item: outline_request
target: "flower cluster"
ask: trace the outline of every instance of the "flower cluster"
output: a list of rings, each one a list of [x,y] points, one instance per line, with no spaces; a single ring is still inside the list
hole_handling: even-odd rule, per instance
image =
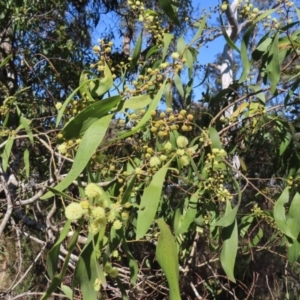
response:
[[[87,198],[80,201],[80,203],[73,202],[66,207],[65,212],[66,217],[68,220],[75,221],[80,219],[84,216],[89,222],[89,231],[94,234],[98,233],[101,228],[105,227],[107,223],[112,223],[112,226],[117,230],[121,229],[123,225],[122,220],[126,220],[128,216],[126,209],[131,206],[128,204],[122,205],[118,202],[112,203],[105,198],[104,195],[105,193],[99,185],[95,183],[89,183],[85,189],[85,194]]]

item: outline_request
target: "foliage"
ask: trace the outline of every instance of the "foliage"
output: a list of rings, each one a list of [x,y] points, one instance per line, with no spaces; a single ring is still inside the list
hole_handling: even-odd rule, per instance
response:
[[[188,30],[180,35],[166,24],[164,11],[173,26],[180,25],[179,5],[170,0],[159,0],[159,8],[154,9],[139,1],[127,2],[136,20],[131,20],[139,34],[130,56],[120,61],[114,60],[113,41],[102,39],[93,48],[94,60],[83,56],[89,40],[86,33],[80,33],[80,42],[75,46],[76,30],[68,36],[69,24],[64,18],[55,19],[56,34],[63,42],[45,45],[40,73],[24,71],[8,78],[20,82],[15,85],[5,84],[1,109],[1,190],[4,195],[0,235],[15,236],[21,250],[21,232],[29,239],[43,245],[34,263],[41,257],[46,259],[45,267],[49,281],[45,289],[34,290],[31,296],[40,295],[45,299],[62,293],[71,299],[162,299],[167,296],[171,299],[236,299],[253,298],[264,299],[266,291],[273,298],[293,298],[299,291],[298,272],[300,245],[300,203],[297,122],[290,108],[297,109],[295,101],[298,96],[299,73],[295,64],[299,55],[299,10],[287,0],[264,12],[243,2],[223,3],[218,9],[223,25],[224,14],[231,25],[232,18],[244,24],[236,34],[233,29],[221,31],[227,43],[216,67],[221,73],[221,84],[205,90],[200,104],[192,99],[202,43],[209,32],[209,12],[189,23]],[[26,45],[23,58],[27,65],[32,65],[41,49],[39,18],[34,18],[23,34],[25,44],[33,43],[31,53]],[[222,66],[234,49],[242,62],[233,81],[233,66],[229,62],[227,75]],[[17,274],[15,281],[2,292],[14,296],[26,276]],[[1,67],[9,71],[12,56],[3,56]],[[156,41],[142,58],[142,47],[151,39]],[[8,3],[7,8],[16,19],[19,7]],[[1,262],[5,265],[9,257],[2,245]],[[46,114],[37,111],[36,102],[47,107]],[[66,12],[68,8],[61,3],[54,11]],[[21,28],[28,22],[27,16],[17,22]],[[54,31],[49,30],[43,40],[44,44]],[[36,13],[45,11],[42,5],[34,8]],[[69,41],[73,46],[60,48],[65,41]],[[298,17],[298,21],[291,21],[291,14]],[[27,80],[31,75],[33,80],[31,87]],[[69,58],[74,65],[74,70],[67,62]],[[255,39],[257,30],[264,32]],[[16,224],[23,222],[27,230]],[[273,20],[278,13],[280,22]],[[251,74],[258,75],[256,83]],[[241,44],[237,39],[242,31]],[[231,14],[234,9],[240,16]],[[26,9],[25,1],[20,7]]]

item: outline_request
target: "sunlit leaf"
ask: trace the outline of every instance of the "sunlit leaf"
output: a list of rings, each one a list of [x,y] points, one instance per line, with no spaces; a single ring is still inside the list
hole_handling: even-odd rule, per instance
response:
[[[216,129],[212,127],[211,126],[208,130],[210,135],[210,139],[212,143],[212,148],[222,149],[222,144],[218,133]]]
[[[141,200],[140,207],[138,213],[137,221],[136,238],[138,240],[142,238],[147,232],[149,228],[154,220],[161,197],[162,188],[164,183],[165,177],[168,170],[168,165],[165,165],[157,171],[154,175],[149,185],[144,190]]]
[[[206,24],[207,17],[205,15],[205,17],[201,19],[198,25],[199,25],[198,28],[198,30],[193,38],[190,43],[191,44],[192,44],[201,36]]]
[[[26,177],[29,178],[30,174],[30,168],[29,155],[29,151],[30,150],[26,149],[24,151],[23,157],[25,168]]]
[[[57,190],[62,191],[68,187],[80,174],[84,169],[95,151],[102,141],[105,135],[111,120],[112,115],[107,115],[92,124],[87,130],[84,135],[80,144],[73,163],[72,167],[69,172],[67,176],[54,188]],[[40,199],[46,199],[54,195],[52,192],[48,192]]]
[[[156,221],[159,227],[160,232],[156,248],[156,256],[157,260],[165,274],[168,282],[169,288],[169,300],[180,300],[181,298],[179,288],[179,267],[177,249],[175,239],[170,230],[166,224],[163,219],[159,219]]]
[[[9,160],[12,148],[14,141],[14,137],[10,136],[9,136],[6,143],[2,155],[1,153],[2,161],[2,166],[4,171],[5,171],[6,173],[7,169],[9,163]]]
[[[220,257],[221,264],[229,280],[233,281],[231,282],[236,282],[234,274],[234,267],[235,265],[238,246],[238,232],[237,221],[235,220],[230,226],[223,228],[222,232],[223,244],[221,252]]]
[[[68,123],[61,132],[66,140],[71,140],[69,139],[77,138],[84,134],[89,127],[95,122],[106,115],[121,101],[121,97],[118,95],[97,102],[89,106]]]
[[[167,54],[169,47],[170,44],[172,39],[173,39],[173,35],[169,33],[164,33],[163,40],[163,45],[162,60],[164,60]]]

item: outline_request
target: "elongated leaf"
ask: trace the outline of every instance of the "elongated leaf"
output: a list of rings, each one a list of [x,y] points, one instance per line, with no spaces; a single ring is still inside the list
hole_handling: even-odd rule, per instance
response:
[[[96,79],[92,81],[89,81],[89,87],[92,97],[99,97],[103,95],[107,92],[109,91],[113,84],[113,78],[110,69],[106,63],[105,64],[104,77],[99,79],[99,78]]]
[[[171,0],[159,0],[159,3],[162,9],[166,14],[175,24],[179,26],[180,24],[177,16],[172,5],[172,4]]]
[[[198,210],[197,206],[199,195],[202,189],[203,188],[201,188],[197,190],[195,194],[192,195],[189,202],[189,206],[183,217],[181,224],[181,225],[177,231],[178,232],[175,232],[176,235],[186,233],[191,225],[194,221]]]
[[[293,242],[288,248],[288,261],[292,264],[293,264],[298,260],[300,251],[300,242],[299,244],[298,240],[293,240]]]
[[[89,76],[93,78],[96,78],[96,75],[93,73],[89,71],[83,71],[80,76],[79,83],[80,89],[80,93],[82,97],[86,98],[90,101],[94,101],[93,97],[92,96],[88,87],[88,84],[84,84],[88,79],[89,81]]]
[[[287,222],[285,210],[285,204],[288,203],[289,199],[289,192],[288,187],[286,187],[279,198],[276,202],[274,206],[274,216],[275,222],[279,229],[285,234],[289,237],[293,239],[294,239],[298,238],[294,236],[290,230],[287,224]]]
[[[132,59],[130,64],[130,68],[131,72],[135,68],[140,57],[141,50],[142,44],[143,31],[142,30],[138,38],[134,51],[132,55]]]
[[[4,67],[9,61],[11,58],[12,60],[13,55],[11,54],[7,56],[0,64],[0,68]]]
[[[227,227],[231,225],[234,221],[238,210],[241,203],[242,198],[242,194],[241,192],[239,183],[234,179],[236,178],[232,178],[233,182],[234,185],[237,191],[238,199],[237,205],[232,209],[231,201],[227,200],[226,205],[225,214],[218,219],[213,221],[211,224],[212,228],[214,226],[220,226]]]
[[[184,97],[184,92],[183,87],[180,76],[176,73],[174,76],[174,82],[177,89],[181,97]]]
[[[223,228],[222,233],[223,241],[223,245],[220,257],[221,264],[229,280],[233,281],[231,282],[236,282],[234,274],[234,269],[236,258],[238,246],[238,234],[237,221],[235,220],[232,225],[231,225],[227,227]]]
[[[47,258],[46,265],[47,271],[51,280],[54,276],[57,270],[58,264],[58,258],[60,250],[60,246],[62,242],[66,237],[69,231],[71,223],[71,221],[67,221],[64,226],[60,233],[60,235],[54,246],[52,248],[48,253]]]
[[[24,151],[23,157],[25,169],[26,177],[29,178],[30,172],[30,168],[29,155],[29,151],[30,150],[26,149]]]
[[[94,288],[95,280],[100,277],[98,276],[99,272],[104,273],[100,268],[99,264],[97,263],[96,252],[93,245],[93,239],[84,249],[81,254],[77,263],[76,268],[74,274],[74,284],[78,283],[83,296],[83,300],[97,300],[97,292]]]
[[[7,170],[8,165],[12,147],[14,142],[14,137],[10,136],[9,136],[6,143],[3,153],[1,154],[2,160],[2,166],[4,171],[6,172]]]
[[[86,130],[95,122],[104,116],[109,112],[121,101],[121,97],[118,95],[97,102],[91,105],[79,114],[73,119],[69,122],[61,132],[66,140],[69,140],[80,136],[85,133]]]
[[[249,103],[244,102],[240,104],[240,105],[231,115],[232,118],[240,116],[241,114],[245,109],[246,108],[248,107]]]
[[[151,224],[154,220],[161,197],[162,188],[164,183],[165,177],[168,170],[168,165],[164,165],[161,169],[159,169],[152,179],[148,187],[146,187],[142,196],[140,206],[138,213],[137,221],[136,238],[138,240],[142,238],[147,232]]]
[[[200,20],[199,27],[197,32],[191,41],[191,44],[190,42],[191,46],[201,35],[203,31],[206,24],[207,17],[206,16]]]
[[[212,127],[209,127],[208,131],[209,131],[210,138],[212,143],[212,148],[222,149],[222,144],[218,133],[216,129]]]
[[[165,274],[168,282],[169,288],[169,300],[181,300],[179,288],[179,267],[177,249],[176,243],[174,237],[170,231],[170,230],[166,224],[163,219],[159,219],[156,221],[160,229],[160,233],[157,244],[156,249],[156,256],[157,260]]]
[[[125,254],[126,252],[126,257],[129,263],[130,271],[130,283],[134,285],[136,284],[136,282],[138,274],[138,265],[131,252],[130,251],[125,238],[123,235],[122,244],[122,249],[123,247]]]
[[[91,79],[84,82],[80,85],[80,86],[76,88],[64,102],[61,108],[58,113],[58,115],[56,121],[56,127],[58,127],[59,126],[65,110],[68,105],[73,98],[78,92],[79,91],[84,87],[84,85],[88,84],[88,83],[93,81],[96,79]]]
[[[185,50],[187,46],[183,37],[180,37],[177,42],[177,51],[181,56]]]
[[[166,84],[166,79],[160,88],[160,89],[151,102],[146,112],[143,116],[142,118],[136,126],[130,131],[122,134],[116,139],[121,139],[130,136],[135,133],[145,125],[151,117],[151,111],[156,109],[162,97],[163,92]]]
[[[292,139],[292,135],[288,132],[287,132],[285,137],[281,143],[280,144],[279,151],[280,153],[278,154],[283,155],[290,143]]]
[[[211,226],[220,226],[227,227],[231,225],[234,221],[236,217],[237,212],[239,207],[239,205],[237,205],[232,209],[230,201],[227,201],[226,204],[226,209],[225,213],[220,219],[215,222],[213,222],[212,221]]]
[[[298,237],[298,236],[300,232],[300,223],[299,219],[300,215],[300,194],[298,193],[296,193],[290,206],[287,216],[287,226],[289,230],[292,234],[293,236]]]
[[[146,60],[151,56],[160,50],[160,48],[156,45],[154,46],[148,51],[147,52],[145,60]]]
[[[72,253],[76,245],[79,234],[81,230],[82,223],[81,223],[76,230],[73,235],[67,247],[68,253],[65,258],[64,261],[61,271],[59,274],[54,276],[52,280],[50,285],[47,290],[43,295],[41,299],[41,300],[45,300],[49,298],[50,296],[57,288],[60,285],[67,270],[69,261]]]
[[[238,48],[232,40],[228,35],[227,32],[225,28],[226,28],[223,23],[222,15],[220,15],[220,21],[223,35],[227,43],[231,48],[235,50],[239,53],[240,53],[240,50]]]
[[[61,287],[60,287],[64,294],[71,300],[73,300],[73,292],[71,288],[70,287],[63,284],[61,284]]]
[[[134,109],[132,110],[144,108],[149,105],[152,100],[149,94],[142,94],[142,95],[136,96],[134,96],[124,102],[122,106],[122,111],[124,111],[126,109]]]
[[[169,48],[170,43],[173,38],[173,35],[169,33],[164,33],[163,40],[163,45],[164,45],[163,47],[162,60],[164,60],[167,54],[167,52]]]
[[[80,174],[84,169],[95,151],[102,141],[105,135],[111,120],[112,115],[107,115],[92,124],[85,133],[80,144],[76,155],[71,169],[68,174],[55,188],[57,191],[62,191],[68,187]],[[47,192],[41,199],[46,199],[55,195],[51,192]]]
[[[50,186],[48,186],[47,189],[51,191],[52,193],[53,191],[53,194],[63,197],[63,198],[71,200],[72,202],[75,201],[76,201],[76,199],[63,192],[59,191],[54,188]]]
[[[270,81],[271,87],[270,91],[274,94],[276,92],[278,83],[280,78],[280,74],[279,55],[278,40],[279,36],[279,32],[277,32],[274,37],[268,54],[268,58],[269,62],[266,67],[266,70]]]
[[[163,92],[167,107],[172,107],[173,99],[172,94],[173,96],[172,90],[172,86],[170,82],[167,82],[165,86],[165,88]]]
[[[18,114],[20,118],[20,122],[24,128],[26,132],[31,143],[35,142],[34,141],[33,134],[30,128],[30,121],[28,120],[23,116],[21,111],[17,105],[16,106],[16,107]]]
[[[240,80],[239,78],[239,83],[242,83],[247,77],[250,71],[251,64],[248,58],[248,55],[247,50],[251,36],[253,32],[256,27],[257,22],[265,18],[274,12],[279,8],[277,7],[278,8],[268,10],[263,13],[256,18],[250,27],[246,32],[242,40],[240,54],[241,52],[241,57],[243,66],[243,70]]]

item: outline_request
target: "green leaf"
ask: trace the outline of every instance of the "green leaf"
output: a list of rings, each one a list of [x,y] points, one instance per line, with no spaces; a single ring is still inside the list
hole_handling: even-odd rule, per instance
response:
[[[106,63],[105,64],[104,77],[102,78],[97,78],[91,81],[88,80],[87,82],[89,82],[89,88],[92,96],[95,97],[99,97],[103,95],[108,91],[109,91],[113,84],[113,78],[110,69]]]
[[[175,74],[173,79],[176,87],[181,97],[184,98],[184,92],[183,87],[180,76],[177,73]]]
[[[266,103],[265,94],[262,92],[258,92],[260,93],[256,94],[257,98],[263,102],[264,103]],[[249,85],[249,88],[255,92],[257,92],[261,90],[261,87],[258,85]]]
[[[173,39],[173,35],[169,33],[164,33],[163,40],[163,45],[162,60],[164,60],[167,54],[168,49],[172,39]]]
[[[60,287],[64,294],[71,300],[73,300],[73,292],[71,288],[70,287],[63,284],[61,284],[61,287]]]
[[[292,265],[297,261],[299,257],[300,247],[300,242],[299,244],[298,240],[293,240],[291,245],[288,247],[288,251],[287,256],[288,254],[288,260]]]
[[[68,243],[67,247],[68,253],[65,258],[62,266],[61,271],[59,274],[54,276],[47,290],[43,295],[41,299],[41,300],[45,300],[49,298],[54,291],[55,291],[62,281],[68,268],[68,264],[72,253],[76,245],[79,234],[82,228],[82,222],[77,228],[72,237],[70,242]]]
[[[165,88],[163,92],[167,107],[172,107],[173,99],[172,94],[173,96],[172,90],[172,86],[170,82],[167,82],[165,86]]]
[[[296,193],[293,199],[288,212],[287,217],[287,226],[289,230],[292,234],[294,236],[297,238],[300,232],[300,224],[299,220],[300,212],[300,194],[298,193]]]
[[[106,115],[121,101],[121,97],[118,95],[97,102],[89,106],[83,111],[76,116],[76,117],[66,124],[65,128],[61,132],[66,140],[69,140],[80,136],[85,133],[86,130],[95,122]]]
[[[195,194],[192,195],[189,201],[189,206],[187,210],[183,216],[183,218],[181,222],[181,225],[175,234],[177,235],[182,234],[188,232],[189,229],[191,224],[194,222],[198,210],[197,205],[199,197],[200,192],[201,194],[202,188],[201,188],[197,190]]]
[[[81,173],[84,169],[88,163],[91,157],[104,138],[112,117],[112,115],[107,115],[92,124],[87,130],[84,135],[80,144],[77,152],[71,169],[68,174],[55,188],[57,191],[62,191],[68,187]],[[53,192],[48,192],[40,198],[43,200],[53,196]]]
[[[26,149],[24,151],[23,157],[25,169],[26,177],[29,178],[30,172],[30,168],[29,155],[29,151],[30,150]]]
[[[11,54],[7,56],[0,64],[0,68],[4,67],[12,58],[14,56]]]
[[[241,47],[241,52],[240,50],[243,67],[243,71],[241,77],[238,82],[241,83],[246,79],[250,71],[251,64],[248,58],[247,47],[248,49],[250,39],[253,32],[256,27],[256,23],[265,18],[274,12],[279,8],[277,7],[278,8],[268,10],[261,14],[256,18],[255,19],[250,27],[246,32],[242,40]]]
[[[82,251],[76,266],[74,273],[74,284],[80,284],[80,290],[83,296],[83,300],[97,300],[97,292],[94,288],[94,284],[97,278],[99,278],[101,272],[103,277],[104,275],[97,261],[96,252],[94,248],[94,240],[92,239],[86,247]]]
[[[183,55],[183,56],[186,60],[186,64],[190,70],[193,68],[194,62],[194,58],[192,53],[190,49],[191,48],[187,48]]]
[[[223,228],[222,232],[223,244],[223,245],[220,256],[220,261],[223,268],[229,280],[233,281],[231,282],[236,282],[234,274],[234,269],[236,258],[238,246],[238,234],[237,221],[235,220],[230,226]]]
[[[162,9],[166,14],[175,24],[179,26],[180,24],[180,23],[172,5],[172,4],[171,0],[159,0],[159,3]]]
[[[122,249],[123,247],[125,254],[126,252],[126,257],[129,263],[130,271],[130,283],[134,285],[136,284],[138,273],[139,270],[138,265],[132,254],[129,249],[128,245],[124,236],[123,234],[122,239]]]
[[[280,144],[279,150],[280,150],[279,152],[280,156],[283,155],[290,143],[291,143],[292,137],[291,133],[287,132],[286,131],[286,136],[285,136],[283,141]]]
[[[203,31],[206,24],[207,17],[205,15],[205,17],[201,19],[199,25],[197,33],[195,35],[191,41],[190,45],[192,45],[201,35]]]
[[[94,101],[94,100],[91,94],[87,84],[86,83],[89,79],[88,75],[95,79],[96,75],[93,73],[89,71],[83,71],[80,76],[79,82],[79,86],[81,87],[79,91],[80,91],[80,93],[83,98],[87,98],[90,101]]]
[[[14,137],[10,136],[9,136],[6,143],[3,153],[1,155],[2,159],[2,163],[3,171],[6,172],[7,170],[8,165],[12,147],[14,142]]]
[[[50,186],[47,186],[47,189],[51,191],[54,194],[62,197],[63,198],[71,200],[72,202],[75,201],[76,201],[76,199],[63,192],[59,191],[54,188]]]
[[[222,17],[220,14],[220,21],[223,35],[227,43],[231,48],[235,50],[239,53],[240,53],[240,50],[238,48],[228,35],[226,30],[225,29],[226,27],[224,26]]]
[[[284,234],[293,239],[297,239],[296,238],[290,230],[287,224],[286,214],[285,211],[285,206],[289,201],[289,192],[288,187],[286,187],[279,198],[276,202],[274,206],[274,218],[275,222],[278,227]]]
[[[122,134],[116,139],[122,139],[129,136],[133,135],[135,133],[145,125],[151,117],[151,111],[156,109],[162,97],[163,92],[166,84],[166,79],[160,88],[160,89],[151,102],[146,112],[143,116],[142,118],[137,125],[135,125],[134,129],[133,129],[128,132]]]
[[[213,222],[212,221],[211,226],[220,226],[227,227],[231,225],[234,221],[239,207],[239,205],[236,205],[232,210],[231,203],[231,202],[227,200],[226,205],[226,209],[224,214],[220,219],[215,222]]]
[[[212,227],[216,226],[220,226],[227,227],[231,225],[234,221],[238,210],[241,203],[242,195],[239,183],[233,178],[232,177],[233,183],[237,191],[238,197],[238,202],[236,206],[232,209],[231,201],[227,200],[226,205],[225,214],[215,221],[214,219],[213,222],[211,224]]]
[[[130,68],[131,72],[135,68],[140,57],[141,50],[142,44],[143,31],[142,30],[139,36],[136,44],[132,55],[132,59],[130,64]]]
[[[210,137],[210,139],[212,143],[212,148],[222,149],[222,144],[218,133],[216,129],[212,127],[209,127],[208,129]]]
[[[177,43],[177,51],[180,55],[181,56],[184,52],[187,46],[183,37],[179,37]]]
[[[60,251],[60,246],[62,242],[66,237],[69,231],[71,225],[71,221],[68,220],[65,224],[63,228],[60,233],[60,235],[58,239],[55,244],[48,253],[46,263],[47,272],[48,272],[50,279],[53,279],[55,274],[57,270],[58,264],[58,258]]]
[[[167,225],[163,219],[159,219],[156,221],[160,229],[160,233],[157,244],[156,249],[156,256],[157,260],[166,276],[168,282],[169,288],[169,300],[181,300],[180,292],[179,287],[179,267],[177,250],[177,246],[174,237],[170,231]]]
[[[96,79],[90,79],[84,82],[71,93],[69,97],[65,100],[61,108],[58,113],[58,115],[56,121],[56,127],[58,127],[59,126],[65,110],[69,103],[78,92],[79,91],[88,83],[93,81]]]
[[[161,49],[156,45],[154,46],[148,51],[147,52],[145,59],[146,60],[151,56],[159,51]]]
[[[20,116],[20,122],[24,128],[26,132],[31,143],[35,143],[34,142],[33,134],[30,128],[30,121],[28,120],[23,116],[21,111],[17,105],[16,106],[17,111],[19,118]]]
[[[140,109],[145,107],[149,105],[152,100],[149,94],[143,94],[142,95],[134,96],[125,101],[124,102],[122,106],[122,111],[124,111],[126,109],[131,109],[135,110],[136,109]]]
[[[271,87],[270,91],[274,94],[276,92],[278,83],[280,78],[280,74],[279,53],[279,49],[278,44],[279,32],[277,32],[274,37],[268,53],[268,60],[269,62],[266,67],[266,71],[268,75],[270,81]]]
[[[163,167],[159,169],[153,177],[148,187],[145,188],[141,200],[140,207],[138,213],[137,221],[136,238],[138,240],[142,238],[147,232],[151,224],[154,220],[161,197],[162,188],[164,183],[165,177],[168,170],[168,165],[164,165]]]

